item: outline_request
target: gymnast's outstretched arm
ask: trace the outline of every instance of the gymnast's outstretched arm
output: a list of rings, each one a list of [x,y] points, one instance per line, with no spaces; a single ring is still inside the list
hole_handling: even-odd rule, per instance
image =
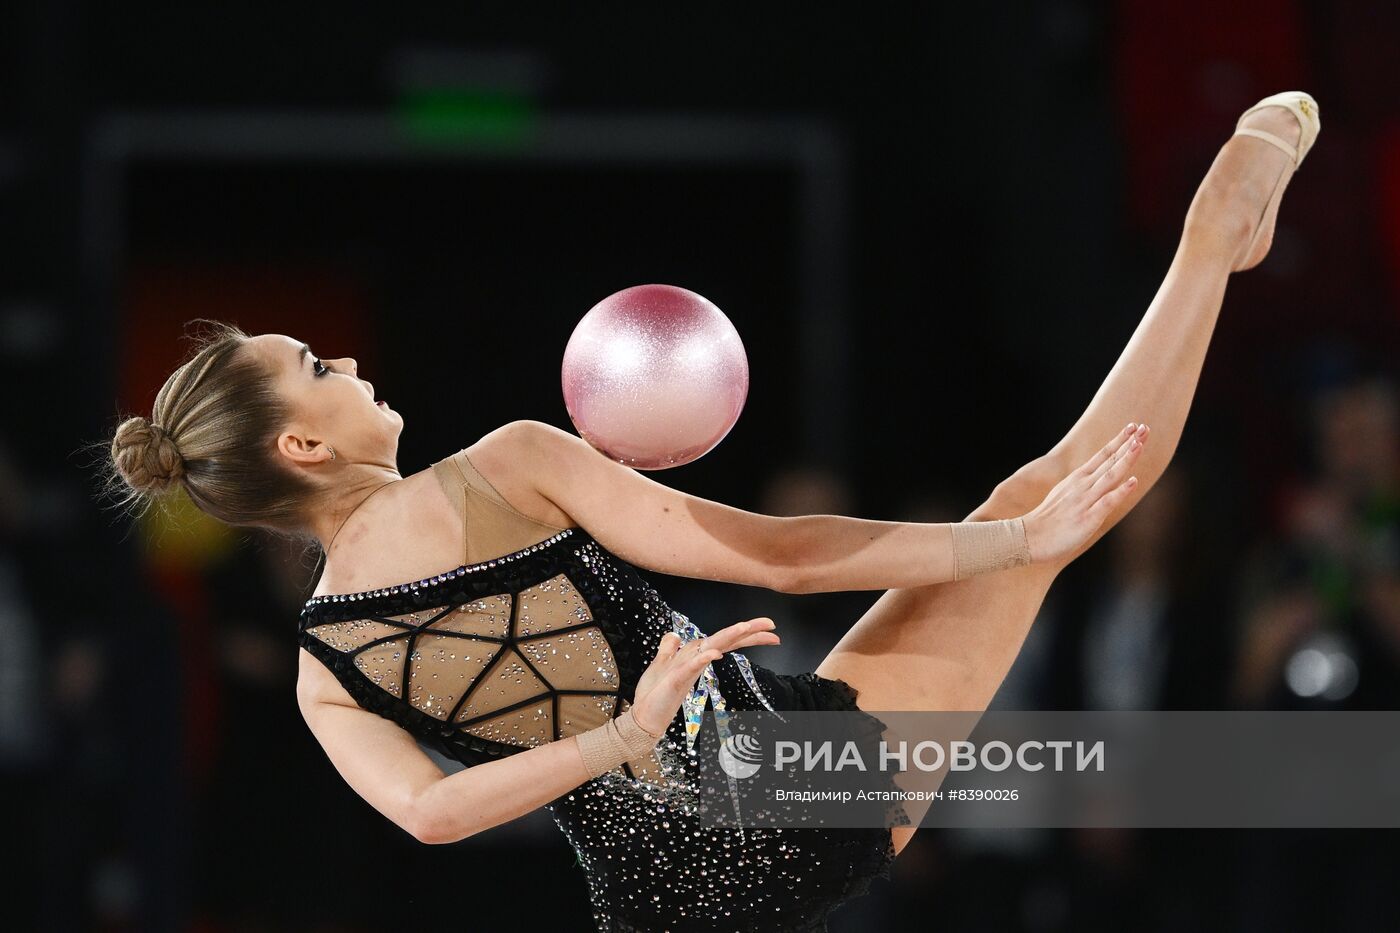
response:
[[[1133,489],[1132,468],[1143,445],[1136,425],[1129,425],[1059,482],[1039,505],[1025,516],[993,522],[927,523],[876,521],[836,515],[770,516],[742,510],[675,490],[605,456],[577,436],[539,421],[521,420],[501,427],[499,442],[511,447],[511,460],[526,472],[536,491],[568,515],[611,552],[637,566],[667,574],[760,586],[789,593],[882,589],[928,585],[1038,561],[1052,561],[1080,546]]]

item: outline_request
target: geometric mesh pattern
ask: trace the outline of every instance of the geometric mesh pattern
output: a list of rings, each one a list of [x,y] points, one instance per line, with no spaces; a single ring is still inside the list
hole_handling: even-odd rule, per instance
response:
[[[368,679],[393,697],[404,699],[420,711],[471,735],[521,748],[531,748],[600,726],[612,717],[619,692],[619,671],[608,642],[584,599],[565,572],[516,593],[502,593],[459,604],[448,604],[413,612],[326,623],[307,629],[308,634],[349,657]]]

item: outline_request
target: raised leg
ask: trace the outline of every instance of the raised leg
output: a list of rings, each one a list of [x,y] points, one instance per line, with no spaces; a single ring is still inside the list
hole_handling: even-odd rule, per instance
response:
[[[1105,533],[1157,482],[1178,445],[1230,273],[1249,258],[1242,256],[1287,157],[1277,149],[1253,137],[1237,136],[1225,143],[1192,202],[1177,251],[1163,283],[1140,324],[1083,415],[1056,446],[1009,477],[966,520],[988,520],[1020,516],[1034,507],[1063,476],[1086,460],[1130,421],[1147,422],[1152,433],[1137,465],[1138,486],[1085,547],[1056,564],[1038,564],[952,582],[887,591],[843,637],[815,671],[822,676],[843,679],[859,691],[858,705],[865,710],[984,711],[1017,655],[1051,583],[1066,564]],[[1251,116],[1262,127],[1296,141],[1301,131],[1286,111],[1270,107]],[[901,850],[915,830],[898,826],[893,832],[896,851]]]
[[[1128,422],[1145,422],[1151,435],[1136,464],[1137,487],[1094,535],[1069,560],[1088,549],[1121,519],[1157,482],[1177,449],[1223,300],[1230,271],[1259,262],[1271,239],[1276,210],[1261,217],[1280,174],[1292,169],[1287,155],[1269,144],[1250,136],[1234,136],[1222,147],[1192,201],[1175,256],[1160,287],[1138,327],[1081,417],[1047,456],[1066,473],[1084,462]],[[1243,125],[1264,130],[1297,144],[1302,131],[1295,117],[1282,107],[1270,107],[1250,115]],[[1249,257],[1243,253],[1261,222],[1266,227]]]

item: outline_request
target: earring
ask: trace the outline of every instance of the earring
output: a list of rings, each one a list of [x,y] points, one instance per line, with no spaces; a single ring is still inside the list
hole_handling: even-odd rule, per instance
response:
[[[336,458],[334,449],[328,443],[327,447],[330,452],[332,461]]]

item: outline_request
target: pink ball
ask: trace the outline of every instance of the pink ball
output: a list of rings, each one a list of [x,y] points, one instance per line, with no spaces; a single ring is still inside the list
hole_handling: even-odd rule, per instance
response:
[[[705,297],[676,286],[652,284],[627,288],[603,299],[579,321],[565,350],[562,371],[563,394],[569,415],[580,436],[610,458],[638,469],[663,469],[691,462],[714,448],[735,425],[747,397],[749,374],[746,353],[736,329],[724,313]]]

